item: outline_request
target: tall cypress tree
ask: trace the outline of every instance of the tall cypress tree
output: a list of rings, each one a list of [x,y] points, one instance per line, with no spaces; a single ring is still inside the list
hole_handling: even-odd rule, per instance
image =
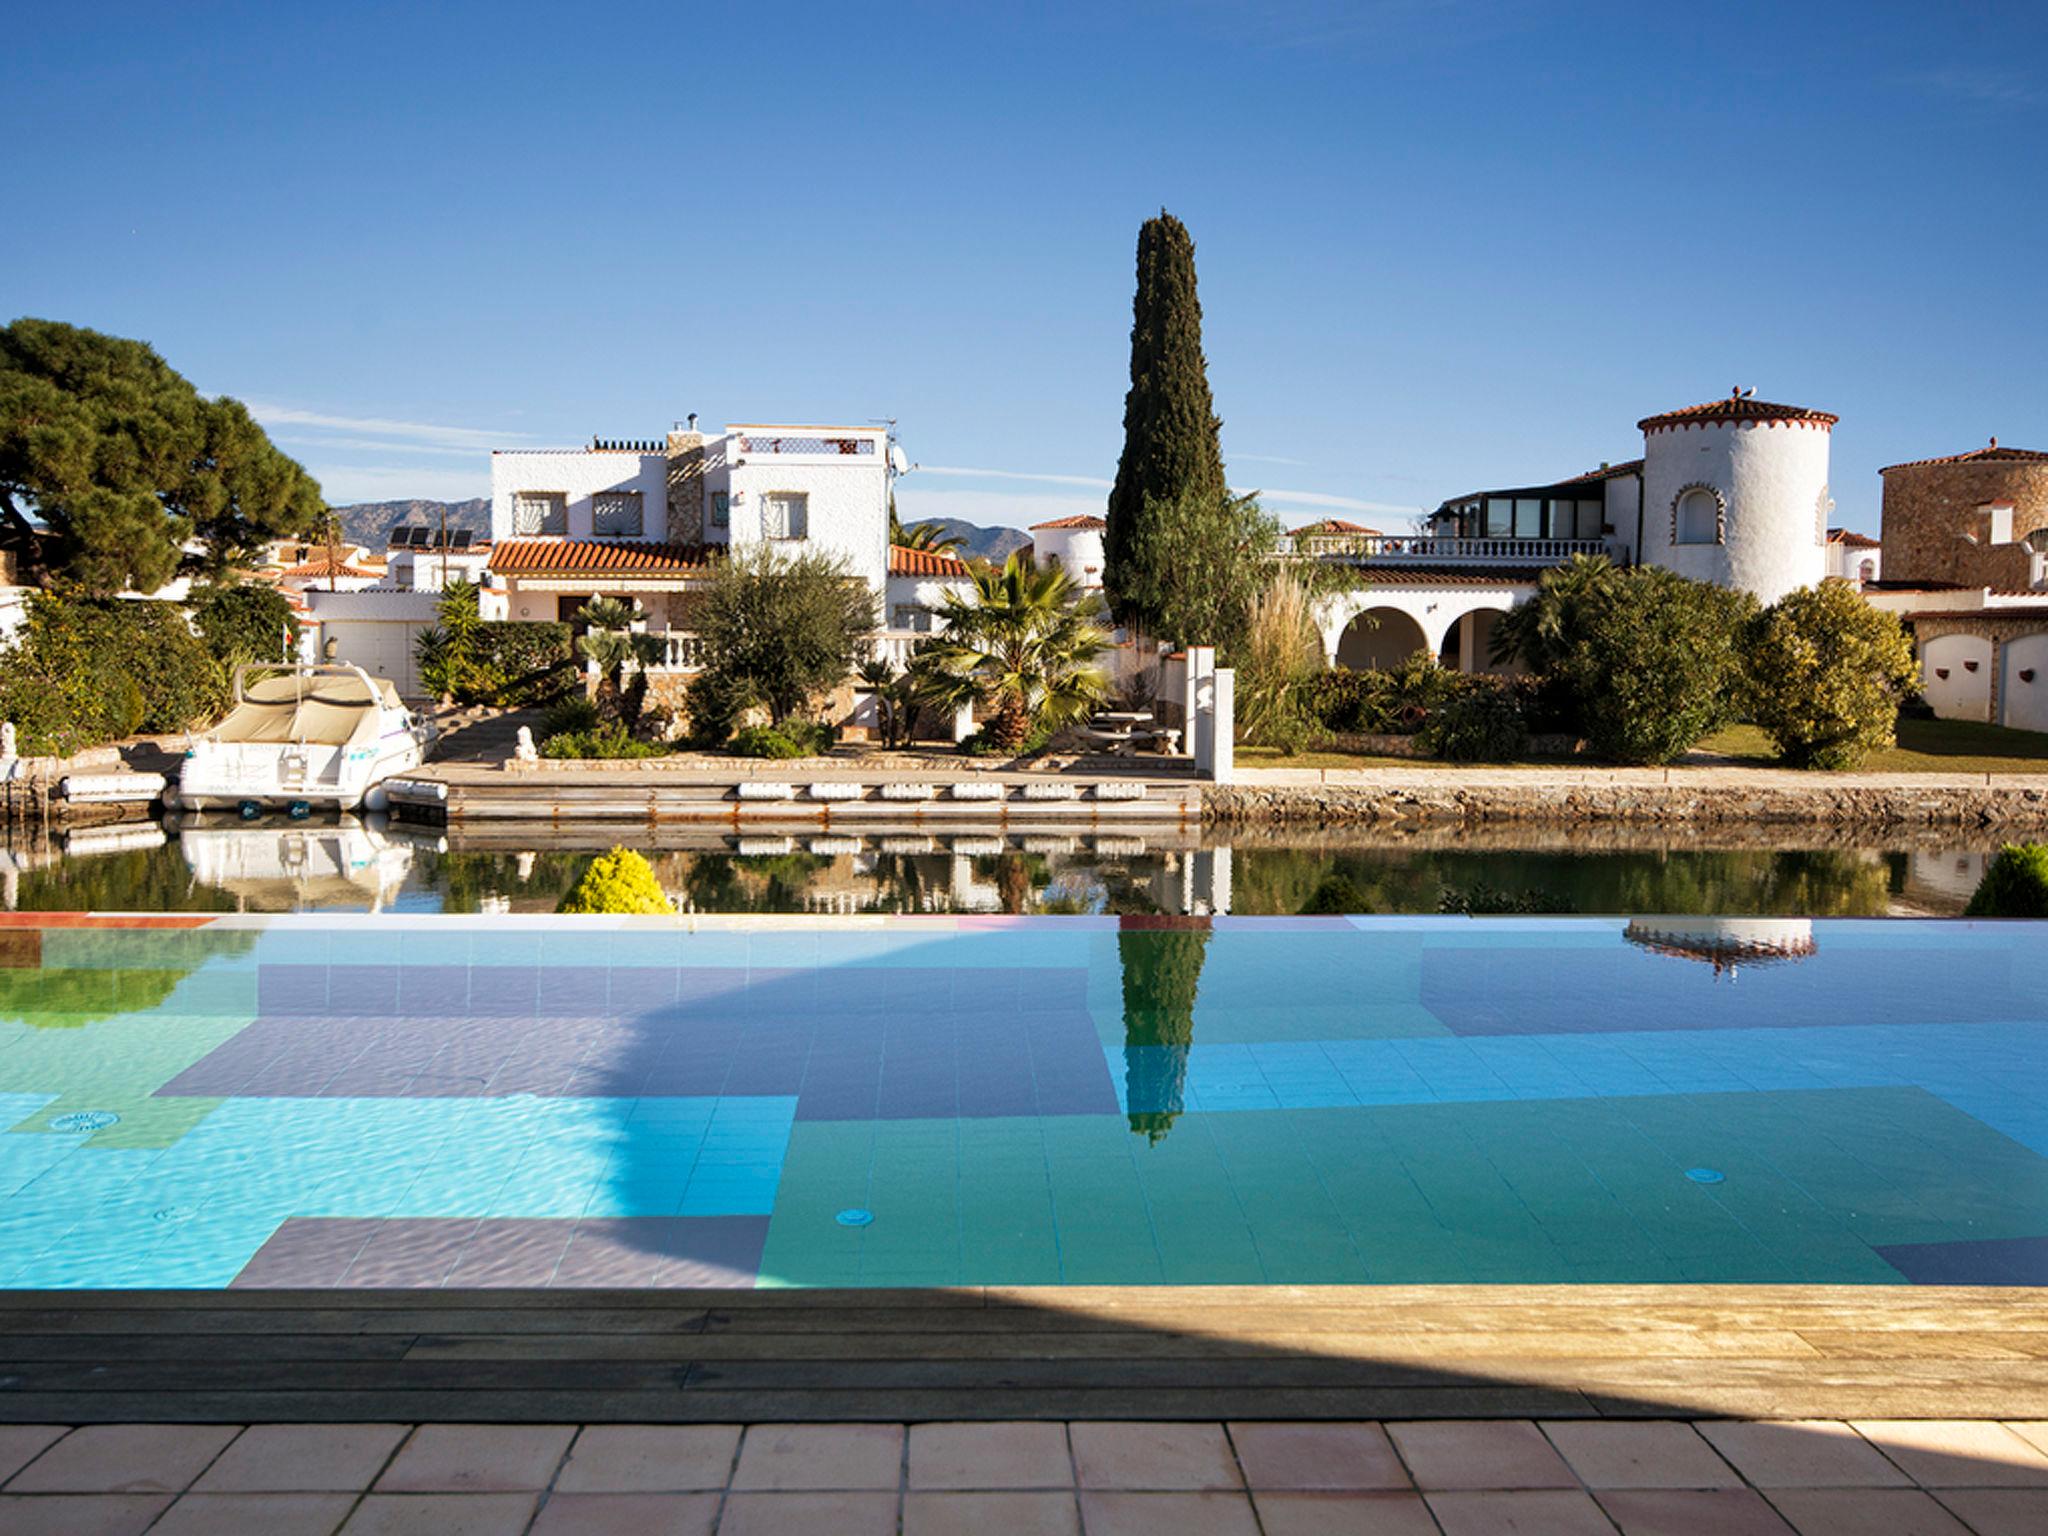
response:
[[[1206,377],[1192,238],[1182,222],[1164,211],[1140,227],[1130,373],[1124,420],[1125,440],[1106,514],[1104,583],[1113,613],[1142,624],[1153,618],[1160,573],[1145,568],[1161,559],[1171,540],[1140,539],[1140,526],[1149,511],[1221,500],[1227,493],[1220,447],[1220,424]]]

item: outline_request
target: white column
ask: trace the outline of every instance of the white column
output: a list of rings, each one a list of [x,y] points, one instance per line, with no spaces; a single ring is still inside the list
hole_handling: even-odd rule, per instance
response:
[[[956,744],[968,739],[976,729],[973,716],[973,708],[971,703],[964,703],[956,708],[952,727],[953,739]]]

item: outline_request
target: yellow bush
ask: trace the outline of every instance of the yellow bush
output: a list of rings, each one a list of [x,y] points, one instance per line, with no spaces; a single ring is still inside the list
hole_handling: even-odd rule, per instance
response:
[[[620,846],[594,858],[588,868],[556,909],[560,914],[673,914],[675,909],[662,889],[648,861],[638,853]]]

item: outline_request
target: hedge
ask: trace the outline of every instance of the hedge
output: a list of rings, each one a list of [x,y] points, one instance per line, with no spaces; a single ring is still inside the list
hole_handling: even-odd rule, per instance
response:
[[[93,746],[139,734],[173,734],[217,717],[228,700],[227,671],[194,632],[183,608],[167,602],[87,599],[45,591],[31,596],[27,620],[11,648],[0,653],[0,718],[16,723],[23,754],[68,756]]]

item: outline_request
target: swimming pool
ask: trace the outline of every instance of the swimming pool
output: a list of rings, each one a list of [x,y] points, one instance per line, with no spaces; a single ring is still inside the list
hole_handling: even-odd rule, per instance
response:
[[[1653,1281],[2048,1284],[2048,925],[1891,920],[1040,917],[717,918],[0,916],[0,1287],[888,1286]]]

